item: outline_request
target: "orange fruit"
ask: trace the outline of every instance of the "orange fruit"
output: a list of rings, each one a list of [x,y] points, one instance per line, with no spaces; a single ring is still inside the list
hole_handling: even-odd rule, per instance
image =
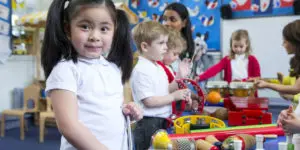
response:
[[[209,92],[206,98],[208,102],[213,103],[211,104],[216,104],[220,102],[222,98],[220,93],[215,91],[210,91],[212,92]]]

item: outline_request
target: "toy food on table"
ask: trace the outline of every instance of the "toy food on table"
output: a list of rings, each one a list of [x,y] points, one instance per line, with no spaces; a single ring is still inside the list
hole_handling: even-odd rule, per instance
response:
[[[210,143],[214,145],[220,149],[221,149],[222,143],[223,142],[221,142],[213,135],[209,135],[205,137],[205,140]]]
[[[215,91],[210,91],[207,96],[206,99],[207,101],[213,104],[218,104],[221,100],[222,102],[222,98],[220,93]]]
[[[164,130],[158,130],[152,137],[152,147],[155,149],[169,149],[172,145],[172,143],[169,137],[168,138],[168,133]]]
[[[194,140],[190,140],[185,138],[181,138],[183,139],[178,139],[172,140],[172,150],[195,150],[196,148],[195,142]]]
[[[218,150],[220,149],[207,141],[200,139],[196,141],[196,146],[197,150]]]
[[[255,145],[256,141],[254,136],[247,134],[239,134],[231,136],[224,140],[222,145],[222,149],[227,150],[234,150],[233,144],[234,142],[234,140],[241,140],[242,142],[242,148],[243,150],[247,150],[251,148]]]
[[[218,108],[212,115],[217,118],[221,120],[228,120],[228,112],[227,108],[221,107],[222,108]]]

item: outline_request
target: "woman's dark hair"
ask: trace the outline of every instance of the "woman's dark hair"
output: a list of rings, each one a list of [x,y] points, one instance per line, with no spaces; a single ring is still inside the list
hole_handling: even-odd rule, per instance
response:
[[[186,41],[187,48],[185,52],[183,52],[180,56],[181,59],[188,57],[188,58],[192,58],[194,53],[194,41],[192,35],[192,27],[191,22],[189,17],[189,13],[187,9],[183,4],[179,3],[170,3],[165,9],[163,13],[164,14],[166,10],[172,10],[177,12],[180,17],[182,21],[186,20],[186,26],[183,28],[182,28],[181,32]]]
[[[291,44],[295,51],[295,55],[291,58],[290,63],[291,70],[290,71],[290,76],[294,76],[298,78],[300,75],[300,29],[300,20],[296,20],[292,22],[291,22],[285,26],[282,33],[283,35],[284,40],[285,40]]]
[[[44,39],[42,47],[41,58],[42,65],[44,70],[45,76],[47,79],[55,65],[62,59],[71,60],[76,64],[78,55],[67,35],[66,26],[70,23],[72,18],[76,17],[80,10],[80,6],[85,6],[94,7],[99,5],[103,5],[108,9],[112,19],[115,23],[115,28],[113,40],[112,44],[111,49],[108,55],[107,60],[116,64],[121,69],[122,73],[122,81],[123,83],[130,78],[131,73],[132,69],[132,63],[133,59],[132,52],[130,45],[130,39],[129,22],[124,12],[115,8],[114,3],[110,0],[53,0],[53,1],[49,9],[46,24]]]

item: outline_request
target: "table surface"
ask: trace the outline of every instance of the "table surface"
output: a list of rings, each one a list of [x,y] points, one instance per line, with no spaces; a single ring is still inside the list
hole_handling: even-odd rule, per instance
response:
[[[276,123],[277,117],[281,110],[288,108],[291,103],[290,102],[285,100],[281,98],[269,98],[269,111],[272,112],[273,116],[273,123]],[[281,136],[275,139],[266,139],[266,141],[264,143],[264,150],[278,150],[278,142],[284,142],[286,141],[286,137],[285,136]],[[182,115],[190,115],[186,113],[185,113]],[[255,147],[252,149],[255,150]],[[226,120],[225,123],[227,122]]]
[[[280,107],[288,107],[291,103],[291,102],[286,100],[282,98],[269,98],[269,107],[279,106]]]

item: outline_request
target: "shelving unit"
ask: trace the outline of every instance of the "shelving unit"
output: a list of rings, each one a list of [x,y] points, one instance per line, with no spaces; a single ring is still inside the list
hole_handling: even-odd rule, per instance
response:
[[[32,37],[32,44],[28,44],[26,48],[27,48],[28,55],[33,55],[36,59],[36,69],[35,67],[36,75],[36,80],[44,80],[44,78],[41,73],[41,43],[43,36],[42,38],[43,33],[42,29],[45,27],[45,23],[47,15],[47,11],[43,11],[41,12],[37,12],[30,14],[26,15],[22,17],[18,20],[16,21],[16,25],[23,26],[25,27],[25,31],[26,33],[31,35]]]
[[[27,51],[27,55],[31,55],[31,56],[35,57],[35,74],[34,84],[37,84],[41,86],[41,90],[45,88],[45,83],[43,75],[42,77],[41,56],[41,45],[43,37],[43,28],[45,27],[45,23],[47,14],[46,10],[42,12],[38,12],[26,15],[17,20],[16,23],[19,26],[24,26],[25,33],[30,35],[31,37],[32,35],[32,43],[27,44],[26,47]],[[38,102],[40,112],[41,111],[45,111],[46,109],[46,100],[42,98],[40,98]],[[39,113],[34,114],[34,121],[37,126],[39,123]],[[46,122],[49,125],[55,125],[55,120],[48,120],[50,121]]]

